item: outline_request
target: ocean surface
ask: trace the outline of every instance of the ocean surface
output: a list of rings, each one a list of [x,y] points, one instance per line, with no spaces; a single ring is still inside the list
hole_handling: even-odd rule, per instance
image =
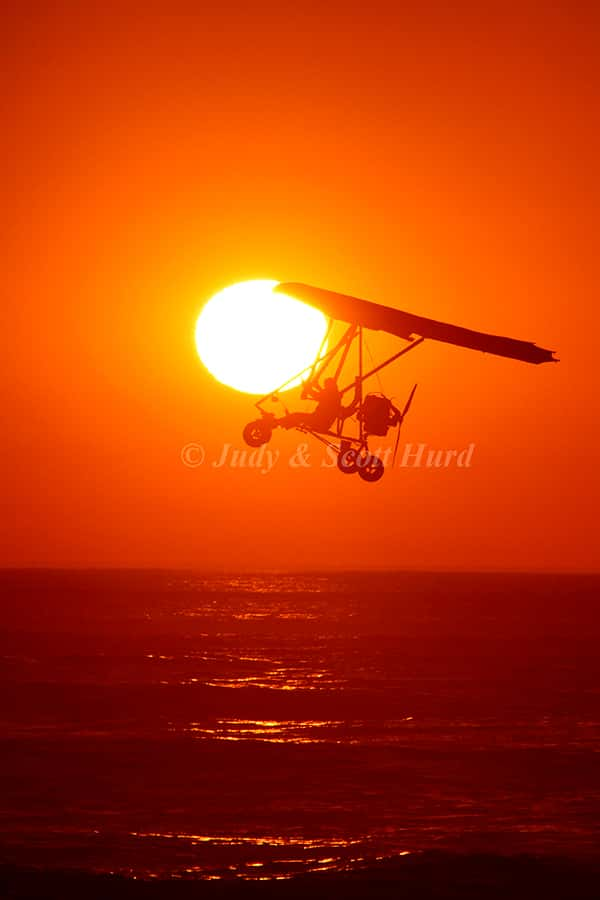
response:
[[[594,857],[600,848],[600,576],[421,574],[417,573],[208,575],[163,571],[36,571],[0,572],[0,862],[156,877],[248,879],[285,878],[305,871],[347,871],[374,861],[436,849],[464,852],[523,853]]]

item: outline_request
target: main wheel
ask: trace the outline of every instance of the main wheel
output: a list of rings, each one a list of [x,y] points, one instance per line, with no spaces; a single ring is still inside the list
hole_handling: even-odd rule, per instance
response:
[[[382,460],[378,457],[368,453],[365,457],[357,461],[358,473],[361,478],[367,482],[373,483],[379,480],[383,477],[385,469]]]
[[[243,430],[243,439],[250,447],[258,447],[269,442],[272,435],[272,427],[263,419],[258,419],[247,424]]]
[[[340,450],[337,459],[337,465],[340,471],[345,474],[354,474],[358,468],[357,461],[358,455],[356,449],[351,447]]]

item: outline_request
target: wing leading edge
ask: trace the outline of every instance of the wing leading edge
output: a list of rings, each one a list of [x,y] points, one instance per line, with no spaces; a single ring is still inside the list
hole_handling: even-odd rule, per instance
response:
[[[533,343],[476,331],[415,315],[360,299],[299,283],[280,283],[275,290],[314,305],[331,318],[350,323],[355,323],[369,329],[384,331],[408,340],[414,335],[496,355],[536,364],[547,362],[558,362],[551,351],[538,347]]]

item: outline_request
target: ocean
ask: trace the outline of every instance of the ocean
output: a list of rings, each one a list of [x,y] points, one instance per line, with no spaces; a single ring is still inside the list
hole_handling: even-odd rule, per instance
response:
[[[22,866],[120,873],[138,878],[283,879],[305,872],[348,872],[363,866],[437,850],[462,853],[530,854],[590,859],[598,855],[600,827],[600,576],[414,573],[207,574],[178,571],[25,571],[0,573],[0,862]]]

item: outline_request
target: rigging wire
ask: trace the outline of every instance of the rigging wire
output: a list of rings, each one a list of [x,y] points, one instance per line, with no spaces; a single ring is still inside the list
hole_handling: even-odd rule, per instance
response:
[[[370,359],[373,366],[375,366],[375,361],[372,354],[366,338],[365,336],[364,341],[367,351]],[[379,373],[376,373],[376,376],[379,387],[381,393],[385,395],[385,390]]]

